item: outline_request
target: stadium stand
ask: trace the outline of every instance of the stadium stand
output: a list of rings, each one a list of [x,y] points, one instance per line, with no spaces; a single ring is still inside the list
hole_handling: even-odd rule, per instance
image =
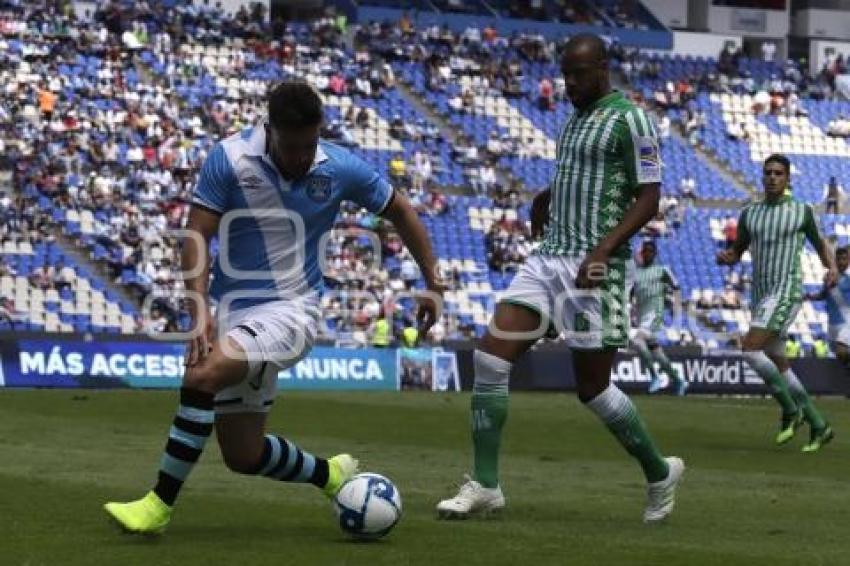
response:
[[[531,247],[526,228],[527,210],[519,195],[547,186],[553,164],[556,138],[571,109],[564,97],[557,62],[557,46],[530,34],[503,38],[493,28],[462,33],[369,23],[357,31],[354,49],[342,43],[336,20],[328,18],[309,24],[262,23],[262,14],[243,10],[229,18],[214,9],[161,1],[135,8],[138,17],[122,20],[111,3],[101,7],[94,23],[78,22],[46,2],[25,6],[0,2],[4,86],[0,103],[5,166],[13,168],[14,193],[0,200],[4,219],[0,263],[0,329],[135,333],[143,328],[178,329],[188,324],[176,275],[175,240],[165,233],[182,226],[198,168],[215,139],[252,124],[262,112],[262,96],[269,83],[291,75],[304,76],[323,91],[328,109],[327,136],[350,146],[409,193],[430,232],[441,263],[452,282],[437,338],[454,338],[481,334],[497,297]],[[829,177],[845,178],[846,142],[828,134],[831,123],[850,110],[845,103],[817,99],[819,87],[807,86],[796,100],[789,93],[804,82],[797,66],[727,57],[712,59],[650,55],[615,47],[616,64],[647,105],[658,110],[663,142],[665,213],[641,237],[658,237],[660,257],[679,275],[685,299],[698,309],[698,325],[668,319],[667,342],[713,344],[711,330],[744,328],[748,317],[741,295],[746,290],[748,267],[724,271],[707,262],[724,242],[724,224],[737,210],[702,208],[703,199],[744,202],[750,197],[720,175],[697,151],[706,151],[757,187],[761,159],[774,149],[792,154],[797,168],[795,192],[809,202],[821,203]],[[355,344],[367,343],[370,324],[382,311],[387,294],[422,285],[396,235],[377,218],[348,208],[340,218],[326,258],[333,271],[326,303],[328,337]],[[588,11],[547,2],[543,19],[589,20],[629,27],[647,26],[608,2]],[[78,264],[53,235],[61,233],[83,249],[111,280],[137,297],[135,304],[114,291],[90,266]],[[780,79],[784,111],[753,113],[755,85]],[[398,79],[463,135],[453,144],[394,84]],[[821,305],[807,303],[794,329],[805,344],[826,328]],[[825,231],[844,243],[850,234],[848,217],[825,215]],[[377,234],[384,262],[379,270],[367,269],[376,253],[365,237],[347,232],[353,227]],[[516,182],[508,186],[481,181],[491,159]],[[705,120],[687,140],[665,132],[701,113]],[[821,274],[815,256],[808,251],[803,265],[806,286],[815,289]],[[472,8],[514,15],[523,8],[514,2],[476,2]],[[411,322],[404,305],[392,309],[397,329]],[[744,122],[749,139],[730,139],[729,128]],[[141,300],[154,296],[155,314],[140,315]],[[284,39],[276,44],[256,40],[273,31]],[[703,78],[692,91],[678,86],[697,76]],[[444,193],[443,187],[459,187],[468,194]]]

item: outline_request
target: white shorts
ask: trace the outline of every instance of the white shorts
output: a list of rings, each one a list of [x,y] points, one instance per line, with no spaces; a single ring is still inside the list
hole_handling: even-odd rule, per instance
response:
[[[801,307],[801,301],[798,297],[777,293],[767,295],[751,308],[751,319],[750,328],[756,328],[765,329],[774,333],[780,337],[786,337],[788,330],[795,319]]]
[[[636,327],[632,329],[631,335],[634,337],[639,337],[651,344],[655,344],[657,334],[663,327],[663,318],[659,316],[657,312],[653,311],[648,311],[641,315],[636,322]]]
[[[580,290],[575,288],[575,279],[583,258],[559,256],[535,256],[528,258],[509,287],[500,297],[500,301],[526,306],[542,315],[540,335],[552,324],[558,334],[564,334],[567,343],[570,347],[582,349],[599,349],[609,347],[623,347],[627,344],[628,318],[628,301],[626,295],[626,262],[621,259],[610,259],[607,272],[600,287],[589,290]],[[522,339],[505,333],[505,339]]]
[[[316,337],[319,317],[319,307],[315,301],[306,300],[300,301],[275,301],[231,312],[221,316],[218,321],[220,332],[233,339],[248,355],[249,372],[241,383],[222,389],[215,397],[215,411],[220,414],[252,412],[268,412],[276,396],[279,371],[293,366],[308,354]]]
[[[830,325],[828,328],[828,336],[832,342],[841,344],[850,347],[850,324],[844,324],[840,325]]]

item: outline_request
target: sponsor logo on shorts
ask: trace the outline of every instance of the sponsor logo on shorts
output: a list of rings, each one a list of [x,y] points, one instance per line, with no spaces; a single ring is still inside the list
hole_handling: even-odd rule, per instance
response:
[[[255,391],[257,391],[261,388],[263,381],[263,376],[265,368],[265,363],[259,373],[253,378],[248,381],[249,387]]]

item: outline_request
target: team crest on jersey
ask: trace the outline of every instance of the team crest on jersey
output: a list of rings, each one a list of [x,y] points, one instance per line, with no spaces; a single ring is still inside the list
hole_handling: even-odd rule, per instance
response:
[[[331,195],[332,179],[326,176],[314,176],[306,181],[306,192],[309,198],[314,201],[319,203],[328,201]]]

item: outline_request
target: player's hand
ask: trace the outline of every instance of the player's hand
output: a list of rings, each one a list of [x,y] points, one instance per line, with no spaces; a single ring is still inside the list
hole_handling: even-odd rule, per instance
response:
[[[609,254],[604,250],[597,248],[585,257],[579,268],[575,282],[577,289],[592,289],[601,285],[608,275],[608,266]]]
[[[542,236],[549,220],[549,210],[551,195],[551,191],[547,190],[536,194],[533,200],[530,213],[531,225],[531,232],[532,238],[538,238]]]
[[[416,315],[418,332],[417,337],[417,344],[422,340],[437,321],[442,312],[443,294],[447,287],[442,281],[428,284],[427,293],[417,296],[417,300],[418,306]]]
[[[730,249],[723,250],[716,255],[716,260],[719,265],[733,265],[738,262],[738,258],[733,249],[729,248]]]
[[[202,305],[198,305],[192,315],[192,324],[191,328],[199,334],[189,341],[185,364],[189,368],[201,363],[206,358],[209,353],[213,339],[214,333],[214,323],[205,300]]]
[[[839,274],[837,269],[831,268],[826,271],[824,278],[824,286],[828,289],[834,287],[837,283],[839,278]]]

